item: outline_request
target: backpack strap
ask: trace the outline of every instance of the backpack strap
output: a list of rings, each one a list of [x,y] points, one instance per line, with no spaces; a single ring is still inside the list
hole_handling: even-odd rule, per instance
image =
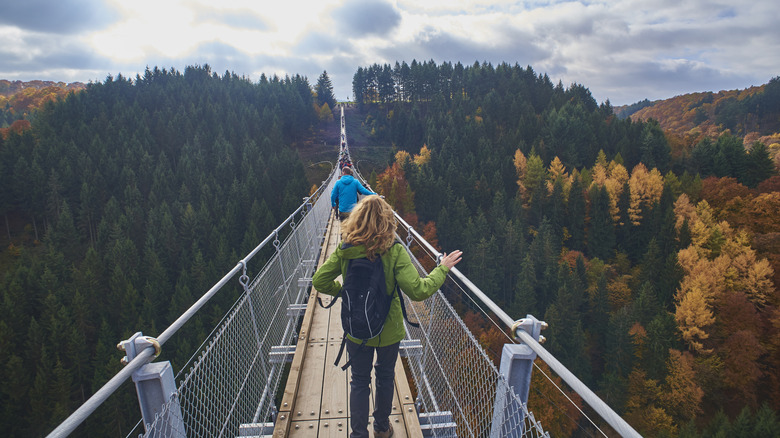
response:
[[[343,337],[341,345],[334,364],[337,367],[340,360],[344,350],[347,341],[347,334],[345,333]],[[341,368],[342,370],[346,371],[346,369],[350,367],[352,362],[352,356],[347,361]],[[363,340],[359,347],[358,346],[357,352],[362,351],[366,344],[368,340]]]
[[[335,360],[334,365],[337,366],[342,356],[347,340],[347,336],[346,331],[343,336],[341,344]],[[351,359],[347,361],[348,362],[344,365],[345,369],[350,365],[351,365]]]
[[[399,288],[397,284],[396,285],[396,291],[398,294],[401,306],[402,311],[402,315],[409,325],[413,326],[411,327],[419,328],[419,323],[411,322],[409,319],[406,309],[403,296],[400,292],[397,292]]]
[[[405,305],[403,296],[399,289],[400,289],[396,281],[396,287],[393,293],[398,295],[401,306],[402,314],[407,323],[413,327],[419,328],[419,323],[412,322],[409,320]],[[392,246],[399,245],[404,245],[400,242],[396,240]]]
[[[317,300],[320,306],[326,309],[332,307],[340,296],[341,290],[339,290],[339,291],[328,305],[324,305],[319,295],[317,296]]]

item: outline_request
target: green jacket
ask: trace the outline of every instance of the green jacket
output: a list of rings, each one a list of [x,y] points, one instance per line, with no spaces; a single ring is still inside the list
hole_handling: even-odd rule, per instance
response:
[[[382,257],[388,294],[392,294],[395,289],[397,283],[402,291],[413,301],[421,301],[431,296],[442,286],[449,270],[446,266],[440,265],[433,269],[427,277],[421,278],[408,253],[402,245],[393,245]],[[341,288],[341,284],[334,280],[340,275],[345,276],[348,260],[366,257],[365,246],[359,245],[342,249],[343,241],[325,262],[313,275],[313,286],[317,291],[333,296],[337,295]],[[401,306],[399,297],[395,294],[382,332],[377,336],[367,341],[366,345],[375,347],[390,345],[401,341],[405,335]],[[357,343],[362,342],[347,336],[350,340]]]

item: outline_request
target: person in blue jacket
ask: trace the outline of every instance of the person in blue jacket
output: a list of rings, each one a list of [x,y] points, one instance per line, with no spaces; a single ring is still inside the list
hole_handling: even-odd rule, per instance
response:
[[[346,165],[342,170],[343,175],[336,183],[331,193],[331,202],[334,209],[338,208],[339,218],[341,221],[347,218],[358,200],[358,193],[365,195],[375,195],[377,194],[367,189],[356,179],[352,175],[352,168]]]

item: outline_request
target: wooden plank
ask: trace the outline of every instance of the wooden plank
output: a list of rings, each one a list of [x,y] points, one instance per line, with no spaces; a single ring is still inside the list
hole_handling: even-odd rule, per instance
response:
[[[326,309],[317,303],[313,305],[313,316],[309,334],[309,342],[325,342],[328,334],[331,316],[331,309]],[[331,298],[326,295],[318,293],[318,296],[323,297],[323,302],[325,306],[329,300],[324,298],[325,297]],[[317,300],[309,300],[313,302]]]
[[[415,401],[412,397],[412,393],[407,379],[402,359],[399,357],[395,366],[395,379],[396,391],[400,404],[414,403]]]
[[[306,338],[313,313],[312,304],[311,299],[303,321],[301,332],[296,347],[296,351],[291,366],[282,400],[282,404],[279,410],[279,416],[289,419],[294,408],[296,397],[300,383],[301,373],[305,359],[307,342]],[[287,437],[290,425],[289,421],[277,421],[274,430],[274,438]]]
[[[318,419],[321,407],[322,388],[323,382],[324,361],[326,353],[325,343],[317,342],[307,344],[306,360],[301,371],[300,383],[295,401],[295,407],[292,414],[295,421],[304,420]]]
[[[280,411],[276,421],[273,434],[273,438],[286,438],[289,429],[291,424],[291,420],[290,418],[289,411]]]
[[[395,371],[396,379],[395,378],[396,393],[400,404],[398,406],[403,419],[404,428],[409,438],[421,438],[423,437],[412,394],[406,375],[402,360],[400,357],[396,363]]]
[[[343,330],[341,320],[341,315],[342,301],[340,297],[330,309],[330,314],[331,316],[329,322],[327,340],[333,342],[341,342],[343,338]],[[338,281],[341,281],[341,276],[339,276]],[[346,357],[346,351],[343,356]],[[324,299],[322,303],[325,303]]]
[[[404,422],[403,417],[400,413],[398,414],[390,415],[389,419],[392,426],[394,430],[393,438],[407,438],[410,436],[407,431]]]
[[[405,430],[409,438],[423,438],[423,436],[415,407],[413,403],[402,405],[402,411],[403,421],[405,426]]]
[[[348,438],[350,430],[349,423],[349,418],[342,418],[324,419],[319,422],[319,438]]]
[[[340,342],[328,342],[324,368],[324,379],[322,389],[323,390],[320,417],[324,419],[329,418],[347,417],[349,388],[348,390],[347,372],[341,369],[340,365],[346,362],[346,353],[343,353],[339,366],[333,364],[340,348]]]
[[[317,438],[319,430],[319,422],[316,420],[310,420],[308,421],[293,421],[290,429],[289,438]]]
[[[298,390],[300,384],[301,372],[306,353],[307,338],[309,333],[316,303],[316,293],[311,293],[309,299],[306,312],[303,319],[294,357],[288,376],[287,384],[284,392],[277,422],[275,426],[273,436],[276,438],[283,438],[288,436],[290,426],[291,426],[290,418],[295,407],[295,402]],[[318,262],[318,266],[322,265],[329,255],[328,249],[330,245],[323,245]],[[331,214],[325,240],[330,242],[333,231],[333,214]]]

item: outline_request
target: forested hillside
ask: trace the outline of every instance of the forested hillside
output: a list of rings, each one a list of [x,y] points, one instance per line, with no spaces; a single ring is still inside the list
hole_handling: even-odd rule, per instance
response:
[[[46,104],[27,129],[11,130],[0,138],[0,216],[2,226],[0,262],[0,436],[41,436],[49,432],[121,368],[115,345],[138,330],[155,337],[297,207],[309,190],[302,163],[290,145],[308,135],[317,120],[310,85],[305,77],[265,78],[256,83],[227,72],[221,76],[204,67],[187,67],[184,72],[154,68],[133,79],[117,76],[87,86],[85,90]],[[226,288],[167,345],[162,355],[179,370],[237,296],[237,288]],[[138,405],[130,382],[82,425],[75,436],[124,436],[139,418]]]
[[[653,119],[657,121],[667,134],[671,145],[681,153],[705,138],[715,140],[727,131],[741,138],[748,149],[756,140],[766,145],[776,166],[780,164],[780,76],[770,80],[767,84],[742,90],[734,90],[685,94],[668,99],[653,102],[645,101],[616,110],[621,116],[643,121]]]
[[[354,74],[353,89],[366,131],[397,148],[396,162],[381,175],[371,175],[375,185],[398,210],[444,250],[464,249],[463,272],[517,319],[530,313],[549,323],[546,347],[644,436],[778,436],[780,400],[780,296],[776,287],[780,250],[780,178],[764,143],[752,143],[745,149],[742,138],[728,133],[714,139],[702,138],[690,145],[672,144],[658,122],[617,118],[608,102],[599,105],[583,85],[554,85],[547,76],[516,65],[414,63],[362,67]],[[590,427],[577,411],[554,408],[539,392],[531,391],[530,407],[553,436],[589,436]],[[487,349],[495,352],[499,338],[469,322]],[[549,386],[536,370],[533,385]]]
[[[0,135],[7,136],[6,131],[14,122],[29,119],[33,113],[41,108],[45,103],[56,100],[70,93],[83,90],[87,85],[77,82],[67,84],[63,82],[41,81],[28,81],[30,82],[0,80]]]

